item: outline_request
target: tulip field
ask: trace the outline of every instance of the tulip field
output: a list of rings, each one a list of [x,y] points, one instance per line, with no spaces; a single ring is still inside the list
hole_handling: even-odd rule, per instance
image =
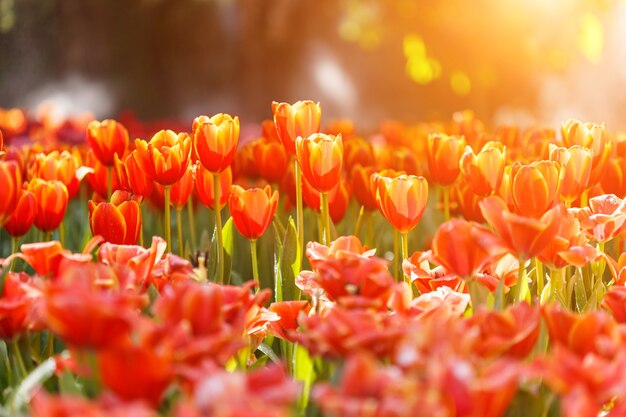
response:
[[[567,417],[626,416],[626,200],[626,134],[597,123],[567,120],[557,130],[545,127],[488,126],[468,111],[455,113],[450,120],[412,124],[384,121],[375,132],[364,133],[350,120],[323,120],[320,102],[268,103],[268,119],[255,128],[256,137],[240,137],[240,119],[227,114],[200,115],[190,123],[175,121],[142,122],[129,115],[101,121],[86,116],[57,121],[19,109],[0,110],[0,416],[173,417],[491,417],[508,416]]]

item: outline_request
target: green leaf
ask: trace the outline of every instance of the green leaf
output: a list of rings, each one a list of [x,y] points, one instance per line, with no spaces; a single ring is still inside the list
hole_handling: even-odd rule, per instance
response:
[[[284,298],[283,297],[283,289],[281,269],[282,251],[282,242],[281,237],[284,236],[284,227],[281,234],[281,229],[277,226],[277,222],[273,222],[274,233],[275,239],[274,262],[274,294],[276,302],[282,302]]]
[[[545,285],[543,290],[540,296],[540,304],[543,305],[550,301],[551,289],[552,282],[550,281]]]
[[[224,225],[222,229],[222,235],[224,258],[224,280],[225,284],[229,284],[231,280],[230,279],[232,264],[232,260],[234,244],[234,239],[233,232],[234,234],[233,220],[231,216]]]
[[[295,280],[300,272],[301,258],[301,251],[299,247],[297,230],[294,220],[290,216],[285,232],[280,255],[280,274],[282,290],[282,295],[284,300],[300,300],[300,292],[298,288],[295,284]]]
[[[578,312],[581,313],[583,312],[587,302],[588,297],[587,296],[583,280],[580,274],[575,275],[574,290],[576,305]]]
[[[298,400],[298,407],[299,415],[304,415],[304,411],[306,410],[308,403],[312,386],[315,379],[314,362],[306,348],[298,344],[295,346],[294,365],[294,379],[302,383],[302,392]]]
[[[68,371],[64,371],[59,378],[59,389],[62,394],[67,394],[82,395],[83,393],[82,385],[79,383],[72,373]]]

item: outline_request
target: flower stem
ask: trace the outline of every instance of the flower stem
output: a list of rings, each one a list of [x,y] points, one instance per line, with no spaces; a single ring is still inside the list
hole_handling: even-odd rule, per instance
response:
[[[194,211],[193,202],[192,198],[190,198],[187,203],[187,208],[188,220],[190,231],[191,239],[193,250],[194,252],[197,248],[196,243],[196,237],[195,224]]]
[[[362,227],[365,211],[365,210],[364,206],[361,206],[357,220],[355,227],[354,234],[358,239]]]
[[[398,230],[394,228],[394,251],[393,270],[393,274],[396,281],[399,281],[399,263],[400,253],[399,234]]]
[[[59,235],[61,246],[66,249],[65,234],[64,222],[62,221],[59,225],[58,231],[59,229]]]
[[[179,255],[182,257],[184,256],[183,242],[182,223],[182,207],[178,207],[176,208],[177,218],[177,231]]]
[[[537,297],[540,301],[543,291],[544,287],[544,278],[543,265],[541,261],[537,258],[535,258],[535,267],[537,278],[537,287],[536,285],[537,293]]]
[[[528,285],[526,275],[525,261],[523,259],[519,259],[518,272],[518,278],[516,287],[517,291],[516,297],[518,302],[523,302],[527,296],[528,290]]]
[[[220,192],[219,173],[217,174],[213,174],[214,188],[214,205],[215,217],[217,232],[217,260],[216,281],[219,285],[223,283],[223,252],[222,229],[221,211],[220,202]]]
[[[298,241],[302,254],[304,251],[304,216],[303,209],[302,186],[302,173],[298,163],[297,159],[294,161],[295,165],[296,206],[296,218],[297,222],[296,226],[298,235]]]
[[[167,246],[167,250],[172,251],[171,240],[171,232],[170,228],[171,224],[170,215],[170,195],[171,191],[170,186],[165,186],[165,214],[164,227],[166,239]]]
[[[18,252],[19,242],[19,237],[12,237],[12,249],[11,254],[14,254]],[[15,268],[15,266],[17,259],[13,259],[10,265],[9,270],[9,271],[13,271]]]
[[[442,189],[443,196],[444,212],[444,220],[446,221],[450,220],[450,191],[449,186],[443,186]]]
[[[408,232],[404,232],[406,233],[401,233],[402,249],[402,259],[401,263],[402,263],[404,259],[408,259]],[[411,284],[410,279],[407,274],[403,274],[405,280],[409,286],[410,288]]]
[[[250,244],[252,263],[252,267],[253,277],[256,284],[257,284],[256,289],[257,293],[260,289],[260,285],[261,286],[259,278],[258,268],[257,249],[256,240],[255,239],[251,240],[250,239]]]
[[[324,245],[330,245],[331,239],[330,218],[329,209],[328,193],[320,193],[321,195],[322,210],[322,214],[324,226]]]
[[[113,180],[113,168],[111,167],[107,167],[107,185],[108,189],[107,200],[111,201],[110,200],[111,196],[112,196]]]

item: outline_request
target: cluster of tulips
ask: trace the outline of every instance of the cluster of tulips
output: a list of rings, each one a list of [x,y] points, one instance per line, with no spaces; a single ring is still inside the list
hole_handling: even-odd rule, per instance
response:
[[[490,131],[469,111],[454,114],[452,122],[411,125],[387,121],[367,139],[357,134],[351,120],[337,120],[321,128],[321,106],[311,101],[272,104],[273,119],[262,123],[260,137],[240,139],[239,118],[224,114],[197,117],[189,127],[169,121],[143,125],[128,114],[117,120],[96,121],[87,116],[56,122],[44,116],[34,118],[20,109],[0,109],[0,238],[0,416],[170,416],[174,417],[301,416],[445,417],[550,416],[585,417],[626,416],[626,255],[623,251],[626,212],[626,134],[608,132],[602,124],[567,121],[558,134],[552,129],[503,127]]]

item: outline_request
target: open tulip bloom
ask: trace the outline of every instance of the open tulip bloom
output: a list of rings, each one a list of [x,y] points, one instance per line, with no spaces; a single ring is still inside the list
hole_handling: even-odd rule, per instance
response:
[[[121,122],[66,119],[63,130],[20,109],[0,109],[0,311],[0,416],[124,416],[159,417],[236,416],[483,416],[528,415],[597,417],[626,415],[626,254],[623,241],[626,227],[625,135],[609,132],[604,125],[568,120],[559,136],[549,129],[489,128],[471,112],[456,113],[451,120],[410,126],[386,122],[370,141],[351,120],[332,121],[322,127],[320,104],[304,99],[293,104],[275,102],[257,137],[240,138],[239,118],[223,113],[197,116],[192,124],[143,123],[128,117]],[[179,247],[174,255],[170,239],[170,206],[175,207]],[[85,137],[79,145],[65,137]]]

